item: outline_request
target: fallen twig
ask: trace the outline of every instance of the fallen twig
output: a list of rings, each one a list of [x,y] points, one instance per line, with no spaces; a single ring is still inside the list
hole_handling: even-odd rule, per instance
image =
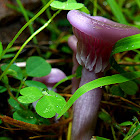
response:
[[[48,130],[56,128],[62,125],[68,124],[68,123],[72,121],[72,118],[69,118],[65,120],[61,121],[60,122],[49,125],[39,125],[27,123],[22,121],[16,120],[8,116],[4,115],[5,116],[0,115],[0,119],[4,122],[12,125],[18,127],[23,130],[35,131],[42,132],[48,132]]]

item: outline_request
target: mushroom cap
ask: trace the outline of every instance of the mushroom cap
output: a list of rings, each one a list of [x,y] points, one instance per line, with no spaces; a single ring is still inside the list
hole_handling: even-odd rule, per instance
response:
[[[110,20],[103,17],[97,16],[91,16],[85,13],[81,12],[77,10],[72,10],[68,12],[67,17],[69,21],[72,25],[72,26],[76,28],[82,32],[90,36],[94,36],[96,38],[108,41],[109,42],[114,44],[117,41],[122,38],[132,35],[140,33],[140,30],[135,27],[130,26],[118,23]]]
[[[65,73],[59,69],[57,68],[52,68],[50,74],[46,76],[42,77],[34,77],[32,80],[38,81],[43,83],[49,88],[53,87],[55,84],[61,80],[66,77]]]
[[[134,27],[122,24],[117,23],[105,18],[98,16],[91,16],[77,10],[72,10],[68,13],[67,17],[69,21],[72,25],[73,27],[73,31],[75,35],[78,40],[77,47],[77,60],[79,64],[85,66],[85,68],[89,70],[90,71],[94,70],[95,72],[96,73],[103,72],[108,66],[110,54],[112,50],[113,45],[120,39],[128,36],[140,33],[140,30]]]
[[[77,37],[76,39],[75,35],[73,35],[69,37],[68,42],[69,47],[70,47],[75,54],[77,51]]]

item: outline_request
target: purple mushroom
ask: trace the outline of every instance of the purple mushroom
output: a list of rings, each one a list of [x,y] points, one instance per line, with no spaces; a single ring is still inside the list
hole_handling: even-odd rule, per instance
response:
[[[65,73],[59,69],[57,68],[52,68],[50,74],[46,76],[42,77],[35,77],[31,80],[38,81],[45,84],[49,90],[51,90],[55,84],[66,77]],[[33,107],[35,108],[36,105],[38,101],[34,102],[33,103]],[[54,89],[55,92],[57,92],[57,89]]]
[[[78,63],[76,58],[77,48],[77,38],[73,35],[69,37],[68,42],[69,47],[72,49],[73,53],[73,66],[72,73],[73,75],[76,71],[79,65],[79,63]],[[80,78],[77,79],[75,76],[72,80],[72,94],[78,89],[80,81]]]
[[[128,36],[140,33],[140,30],[134,27],[117,23],[102,17],[98,16],[91,16],[77,10],[73,10],[68,13],[67,17],[69,21],[72,25],[74,34],[78,40],[77,45],[77,52],[76,57],[79,64],[83,66],[82,74],[81,79],[79,86],[79,87],[87,83],[103,76],[103,72],[109,67],[109,60],[110,54],[112,50],[113,45],[120,39]],[[97,88],[95,89],[90,91],[81,96],[74,104],[73,122],[72,127],[72,140],[90,140],[95,131],[96,121],[97,123],[98,110],[100,105],[100,101],[102,96],[102,90],[101,88]]]

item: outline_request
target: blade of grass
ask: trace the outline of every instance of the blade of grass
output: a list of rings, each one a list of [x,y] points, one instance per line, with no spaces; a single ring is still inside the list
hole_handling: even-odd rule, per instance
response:
[[[140,1],[139,0],[135,0],[139,8],[140,8]]]
[[[56,31],[59,35],[60,33],[60,31],[57,27],[54,22],[52,22],[53,30],[51,31],[55,30],[55,33]],[[51,17],[52,16],[49,8],[46,9],[46,14],[49,20]],[[46,0],[41,0],[41,1],[43,5],[44,7],[46,3]],[[47,1],[48,1],[49,0],[47,0]]]
[[[136,72],[128,72],[120,74],[116,74],[111,76],[108,76],[100,78],[97,79],[85,84],[76,90],[76,91],[68,101],[66,104],[62,109],[57,118],[61,117],[72,105],[80,96],[89,91],[99,87],[112,84],[125,82],[131,80],[135,79],[140,77],[140,72],[134,71]]]
[[[111,127],[113,138],[115,140],[117,140],[115,135],[115,131],[113,125],[111,123]]]
[[[118,22],[122,23],[123,24],[128,24],[128,23],[123,14],[119,6],[115,0],[107,0],[107,1],[111,8],[112,12],[116,18]]]
[[[93,5],[94,5],[93,12],[93,16],[96,16],[97,14],[97,0],[94,0]]]
[[[59,85],[64,82],[68,80],[70,80],[75,77],[76,77],[76,74],[71,74],[73,75],[68,76],[61,80],[53,86],[52,90],[53,90]]]
[[[28,21],[29,23],[29,18],[27,13],[25,9],[20,0],[16,0],[19,6],[24,17],[27,23]],[[33,24],[29,24],[29,29],[31,34],[35,33],[34,32],[34,29],[32,25]],[[34,44],[38,44],[36,37],[34,37],[33,40]]]

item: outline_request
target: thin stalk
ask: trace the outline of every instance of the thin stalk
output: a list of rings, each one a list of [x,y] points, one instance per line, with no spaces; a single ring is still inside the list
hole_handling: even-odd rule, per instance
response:
[[[16,99],[18,98],[15,98],[15,97],[12,93],[10,89],[9,85],[6,86],[7,88],[8,93],[10,96],[11,97],[24,109],[26,108]]]
[[[134,134],[130,136],[128,140],[131,140],[136,136],[140,134],[140,129],[138,129]]]
[[[21,89],[26,80],[28,76],[26,75],[24,79],[21,81],[20,85],[16,94],[16,99],[18,97]]]
[[[20,0],[16,0],[19,6],[24,17],[27,23],[28,21],[29,23],[29,18],[27,13],[25,9]],[[34,32],[34,30],[32,24],[29,24],[29,29],[31,34],[35,33]],[[34,44],[38,44],[38,42],[35,36],[33,39]]]
[[[26,27],[29,27],[27,26],[31,23],[39,16],[45,11],[54,0],[50,0],[37,14],[31,19],[30,18],[29,22],[26,23],[19,31],[15,36],[12,41],[11,41],[3,52],[1,56],[0,57],[0,61],[1,59],[10,47],[12,47],[12,46],[15,41]]]
[[[61,80],[53,86],[52,90],[53,90],[59,85],[64,82],[68,80],[70,80],[75,77],[76,77],[76,74],[71,74],[73,75],[70,75]]]
[[[20,0],[16,0],[19,6],[24,17],[27,23],[28,21],[29,23],[29,18],[27,13]],[[34,34],[34,29],[32,25],[33,24],[29,24],[28,28],[29,26],[29,30],[32,36],[33,32]],[[36,35],[33,39],[33,43],[37,45],[38,43],[37,38],[36,40]],[[36,49],[39,55],[41,56],[41,53],[39,47],[36,47]]]
[[[97,0],[94,0],[93,4],[94,6],[93,10],[94,8],[93,12],[93,16],[96,16],[97,14]]]
[[[34,36],[35,36],[39,33],[45,28],[46,28],[51,21],[55,18],[55,16],[59,14],[61,10],[58,10],[57,12],[53,14],[53,16],[49,19],[47,23],[46,23],[31,35],[24,43],[19,50],[15,56],[11,61],[5,70],[0,77],[0,81],[1,80],[3,76],[4,76],[6,72],[16,59],[19,55],[23,49],[27,44],[28,42],[32,40]]]
[[[117,140],[115,134],[114,128],[112,124],[111,127],[113,138],[115,140]]]
[[[67,140],[71,140],[71,132],[72,126],[72,122],[70,122],[68,128]]]
[[[52,22],[53,30],[51,31],[55,30],[55,33],[56,31],[59,35],[60,33],[60,31],[57,27],[54,22]],[[46,14],[49,20],[51,17],[52,16],[49,8],[46,9]],[[46,0],[41,0],[41,1],[44,7],[46,4]],[[47,1],[48,1],[49,0],[47,0]]]

